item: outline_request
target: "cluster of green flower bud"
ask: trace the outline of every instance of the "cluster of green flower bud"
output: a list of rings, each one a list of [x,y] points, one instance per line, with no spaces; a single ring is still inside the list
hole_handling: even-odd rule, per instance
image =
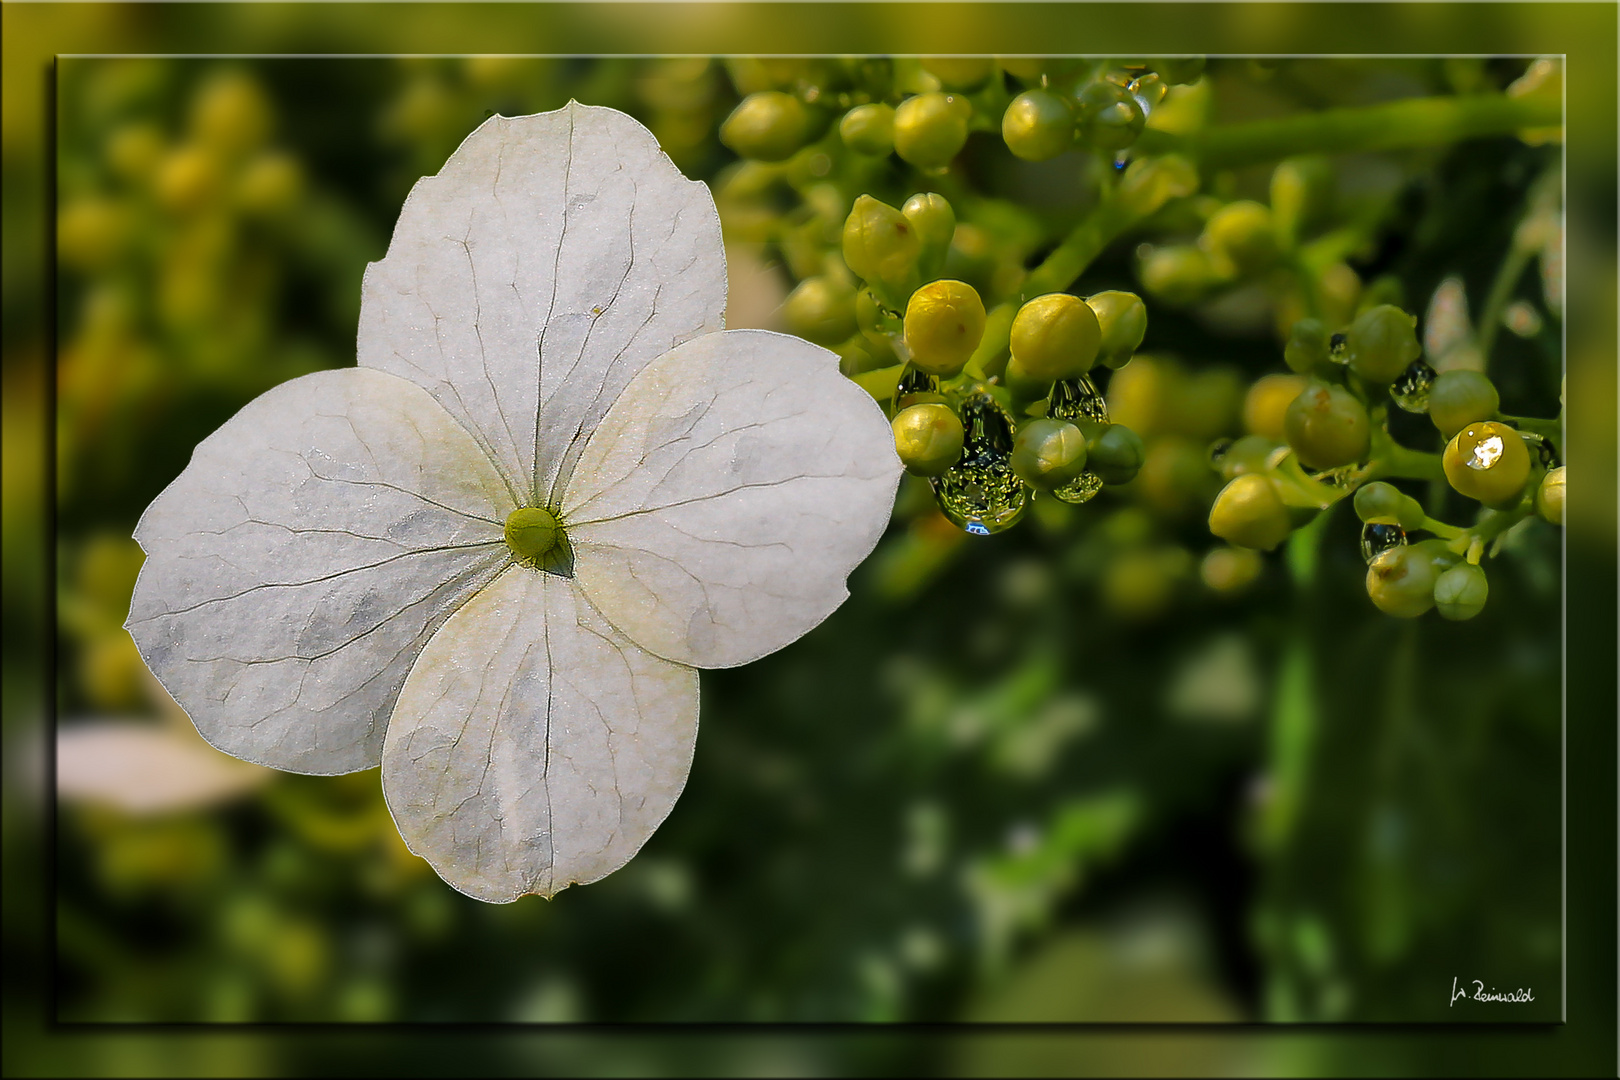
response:
[[[955,222],[952,208],[940,195],[916,195],[898,211],[866,195],[857,200],[843,231],[844,261],[863,283],[855,305],[860,331],[902,362],[892,403],[892,423],[897,451],[909,472],[932,479],[944,515],[968,531],[988,535],[1016,524],[1037,492],[1071,504],[1089,500],[1106,484],[1123,484],[1133,479],[1145,460],[1142,442],[1128,427],[1108,422],[1106,401],[1087,376],[1099,362],[1116,368],[1128,362],[1146,332],[1146,308],[1132,293],[1106,292],[1086,299],[1062,292],[1038,296],[1019,306],[1010,325],[1005,369],[997,376],[969,364],[986,333],[986,309],[977,290],[966,282],[937,276]]]
[[[1211,533],[1242,547],[1269,551],[1334,502],[1350,495],[1362,524],[1361,548],[1369,567],[1365,586],[1375,606],[1392,615],[1412,618],[1434,608],[1446,619],[1470,619],[1484,607],[1488,590],[1481,557],[1496,550],[1505,531],[1535,514],[1562,525],[1564,468],[1557,464],[1556,424],[1503,416],[1497,388],[1483,372],[1455,367],[1437,375],[1422,359],[1413,316],[1386,303],[1367,308],[1339,332],[1330,333],[1319,319],[1300,320],[1291,332],[1283,357],[1293,374],[1265,375],[1251,386],[1244,404],[1246,437],[1222,449],[1215,466],[1227,482],[1210,510]],[[1439,482],[1481,506],[1475,525],[1464,529],[1430,517],[1417,500],[1379,477]],[[1391,405],[1409,413],[1427,413],[1444,444],[1439,455],[1397,445],[1388,430]],[[1408,543],[1408,532],[1434,533],[1431,539]]]

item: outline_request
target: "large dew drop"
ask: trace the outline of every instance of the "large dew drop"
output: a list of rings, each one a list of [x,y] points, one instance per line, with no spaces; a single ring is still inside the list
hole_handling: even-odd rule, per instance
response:
[[[1086,374],[1075,378],[1056,382],[1048,400],[1048,416],[1078,424],[1084,431],[1088,424],[1109,423],[1108,411],[1105,399]],[[1069,483],[1051,492],[1056,498],[1074,505],[1090,501],[1104,486],[1103,479],[1089,468]]]
[[[931,482],[942,513],[957,526],[974,535],[989,535],[1009,528],[1023,516],[1029,501],[1029,487],[1011,471],[1012,425],[1009,417],[990,396],[981,394],[968,399],[959,409],[965,433],[962,457],[941,476]]]
[[[1435,370],[1420,358],[1413,361],[1390,387],[1389,394],[1399,408],[1411,413],[1424,413],[1428,411],[1430,393],[1436,378]]]
[[[1408,541],[1405,531],[1398,524],[1378,523],[1369,523],[1363,526],[1360,541],[1361,551],[1366,562],[1370,564],[1382,553],[1406,545]]]

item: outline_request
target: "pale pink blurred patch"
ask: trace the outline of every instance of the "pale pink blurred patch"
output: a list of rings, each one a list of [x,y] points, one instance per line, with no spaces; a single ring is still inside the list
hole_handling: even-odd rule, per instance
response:
[[[263,785],[275,771],[234,759],[210,747],[193,729],[143,720],[90,719],[62,723],[57,732],[57,793],[60,800],[101,804],[135,815],[151,815],[218,804],[241,796]]]
[[[724,322],[728,329],[761,329],[781,332],[785,330],[780,310],[789,290],[785,272],[778,264],[765,260],[764,245],[755,243],[732,243],[725,246],[728,282],[728,298]]]

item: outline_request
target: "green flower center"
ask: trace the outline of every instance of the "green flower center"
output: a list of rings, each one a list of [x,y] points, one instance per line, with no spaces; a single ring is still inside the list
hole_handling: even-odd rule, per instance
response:
[[[548,510],[536,507],[525,507],[513,511],[506,520],[504,532],[506,542],[518,559],[527,562],[536,563],[542,560],[564,542],[563,531],[556,517]]]

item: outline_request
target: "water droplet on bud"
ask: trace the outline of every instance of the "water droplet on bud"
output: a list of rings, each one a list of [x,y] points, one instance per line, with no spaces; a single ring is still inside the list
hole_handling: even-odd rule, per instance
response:
[[[1331,336],[1329,343],[1329,357],[1333,362],[1341,364],[1348,364],[1350,359],[1347,348],[1347,335],[1343,333],[1336,333]]]
[[[1413,361],[1391,386],[1389,392],[1392,399],[1402,410],[1412,413],[1427,413],[1430,393],[1437,376],[1435,370],[1420,358]]]
[[[1105,424],[1109,422],[1107,402],[1087,375],[1082,375],[1073,379],[1061,380],[1055,383],[1048,399],[1047,416],[1079,424],[1084,431],[1087,422]],[[1061,501],[1079,505],[1092,499],[1105,484],[1098,474],[1088,469],[1067,484],[1054,490],[1052,494]]]
[[[1399,525],[1383,523],[1370,523],[1363,526],[1360,541],[1361,552],[1366,562],[1370,564],[1382,553],[1407,544],[1407,537],[1405,532]]]
[[[962,457],[931,484],[943,516],[972,535],[988,535],[1008,529],[1021,518],[1029,503],[1029,489],[1011,469],[1012,420],[990,395],[978,394],[965,401],[959,410],[965,433]]]
[[[1222,438],[1216,440],[1209,445],[1206,453],[1207,459],[1211,467],[1219,471],[1222,462],[1229,452],[1234,444],[1234,440],[1230,438]]]

